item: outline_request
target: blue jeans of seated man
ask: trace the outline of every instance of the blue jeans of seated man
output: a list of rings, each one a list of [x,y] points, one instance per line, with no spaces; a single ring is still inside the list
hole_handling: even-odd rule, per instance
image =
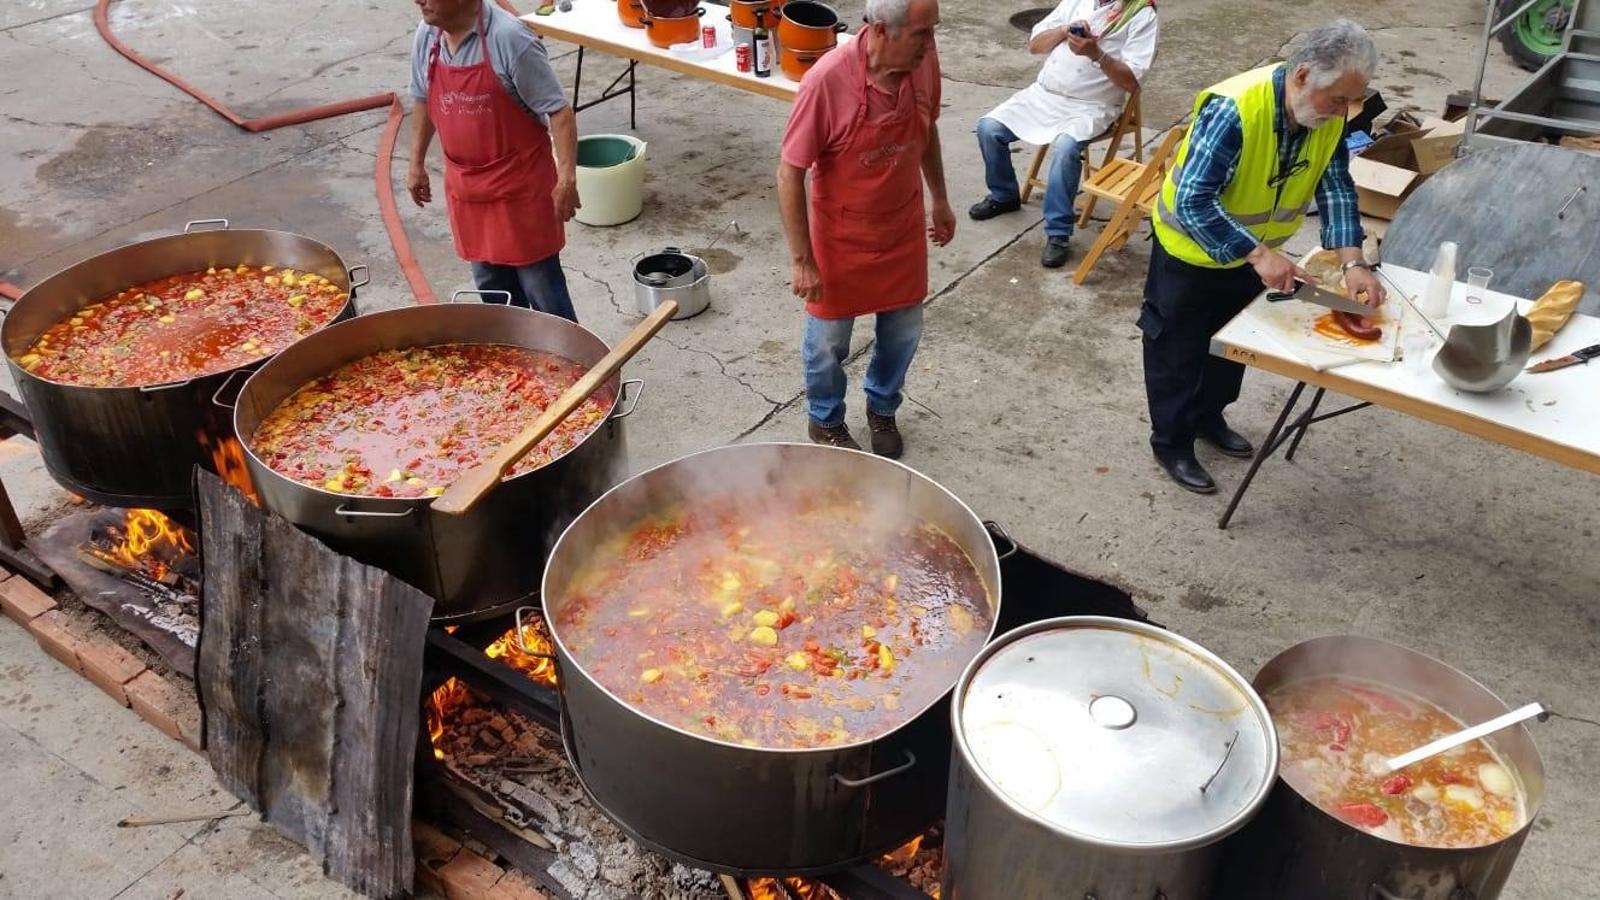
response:
[[[471,269],[477,288],[484,291],[507,291],[510,295],[510,305],[552,314],[577,323],[577,318],[557,253],[545,259],[525,266],[515,266],[478,262],[471,262]],[[499,298],[485,298],[485,302],[500,303]]]
[[[845,422],[847,379],[842,365],[849,353],[851,336],[856,318],[822,319],[807,314],[803,342],[803,359],[808,412],[812,420],[825,427],[834,427]],[[874,345],[864,382],[869,411],[880,415],[893,416],[903,400],[902,389],[923,330],[923,304],[876,314]]]
[[[1070,135],[1062,134],[1053,142],[1044,200],[1045,233],[1048,237],[1071,238],[1075,223],[1074,202],[1079,189],[1082,172],[1081,145]],[[1019,184],[1011,159],[1010,146],[1020,140],[1010,129],[996,119],[985,117],[978,121],[976,130],[985,168],[985,175],[990,199],[1002,203],[1020,200]]]

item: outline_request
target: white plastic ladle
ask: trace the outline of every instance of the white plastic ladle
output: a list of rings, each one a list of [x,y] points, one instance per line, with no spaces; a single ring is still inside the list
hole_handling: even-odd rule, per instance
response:
[[[1504,714],[1488,721],[1440,738],[1408,752],[1386,760],[1382,774],[1397,771],[1438,754],[1535,717],[1541,720],[1548,719],[1549,713],[1540,703],[1534,702]]]

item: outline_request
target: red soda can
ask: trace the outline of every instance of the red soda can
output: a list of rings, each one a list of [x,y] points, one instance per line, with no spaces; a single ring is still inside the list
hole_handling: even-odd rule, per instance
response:
[[[701,39],[703,48],[715,48],[717,41],[715,28],[711,26],[706,26],[701,29]]]
[[[736,68],[738,72],[744,73],[748,73],[752,71],[752,57],[751,53],[752,49],[748,43],[740,43],[735,47],[736,61]]]

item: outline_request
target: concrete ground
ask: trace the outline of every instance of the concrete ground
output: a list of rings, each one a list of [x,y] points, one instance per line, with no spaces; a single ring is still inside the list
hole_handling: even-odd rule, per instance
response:
[[[1588,551],[1599,523],[1590,476],[1392,413],[1372,410],[1319,427],[1293,464],[1270,464],[1229,532],[1213,527],[1226,498],[1189,496],[1163,479],[1148,456],[1135,315],[1148,251],[1142,240],[1106,260],[1083,289],[1038,266],[1038,208],[977,225],[963,218],[952,246],[932,252],[933,302],[902,418],[910,462],[1041,553],[1134,591],[1156,619],[1207,645],[1248,674],[1285,647],[1319,634],[1352,633],[1391,638],[1460,666],[1510,701],[1541,699],[1561,714],[1538,729],[1550,790],[1506,895],[1518,898],[1593,897],[1600,812],[1600,678],[1596,665],[1600,559]],[[256,135],[245,134],[111,52],[94,32],[87,0],[13,0],[0,6],[0,278],[28,285],[71,261],[209,217],[311,234],[374,271],[360,302],[368,310],[411,302],[378,216],[372,177],[382,110]],[[731,219],[741,226],[711,257],[719,271],[712,311],[668,328],[629,368],[649,385],[630,430],[634,469],[733,440],[802,440],[797,305],[791,296],[772,180],[785,105],[642,67],[638,134],[650,142],[645,215],[618,229],[572,228],[564,259],[582,321],[610,342],[633,324],[628,257],[667,244],[702,246]],[[121,832],[109,826],[125,812],[226,805],[197,761],[34,653],[16,629],[0,628],[0,672],[28,679],[21,689],[0,678],[0,739],[12,762],[0,775],[0,896],[166,896],[186,884],[191,896],[320,895],[305,867],[244,824]],[[110,14],[119,36],[251,116],[404,87],[412,4],[120,0]],[[1376,82],[1390,103],[1436,114],[1448,92],[1469,87],[1482,4],[1468,0],[1194,0],[1162,5],[1164,44],[1147,84],[1146,124],[1163,129],[1185,114],[1195,89],[1275,55],[1299,31],[1343,13],[1374,28],[1385,57]],[[941,129],[953,203],[961,210],[983,193],[971,123],[1033,75],[1035,64],[1005,17],[1021,9],[947,0],[939,43],[947,80]],[[437,292],[468,286],[466,268],[453,257],[443,210],[402,205],[414,246]],[[43,520],[63,500],[26,447],[0,453],[0,470],[26,519]],[[1261,438],[1291,385],[1252,373],[1231,420],[1245,433]],[[607,104],[580,115],[582,133],[627,131],[626,104]],[[1226,492],[1241,478],[1244,464],[1205,455]],[[586,90],[608,81],[616,61],[589,55]],[[1515,77],[1496,52],[1487,91],[1506,91]],[[566,84],[574,74],[571,47],[551,45]]]

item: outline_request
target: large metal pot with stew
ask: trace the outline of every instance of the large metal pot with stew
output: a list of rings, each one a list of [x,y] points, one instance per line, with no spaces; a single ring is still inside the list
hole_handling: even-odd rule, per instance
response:
[[[942,700],[991,634],[1001,598],[997,554],[984,525],[957,497],[911,468],[861,452],[819,446],[775,443],[727,446],[690,455],[640,474],[610,490],[572,523],[554,548],[544,578],[543,599],[559,666],[564,736],[570,760],[594,802],[641,844],[683,862],[726,873],[819,873],[891,850],[928,828],[942,813],[950,738]]]
[[[8,366],[31,416],[44,463],[54,479],[73,492],[103,504],[130,507],[178,508],[192,505],[192,467],[212,467],[217,444],[232,434],[226,417],[211,401],[233,374],[253,368],[295,340],[354,314],[355,273],[331,247],[305,236],[270,230],[230,229],[225,219],[189,223],[183,233],[130,244],[76,263],[34,285],[11,308],[0,331]],[[221,225],[219,230],[193,230],[199,225]]]
[[[486,459],[608,352],[603,341],[583,327],[562,318],[499,304],[459,303],[388,310],[358,317],[296,343],[250,377],[239,394],[233,421],[263,505],[344,554],[386,570],[432,595],[438,618],[469,618],[507,607],[537,591],[547,549],[572,519],[613,483],[625,459],[622,420],[633,408],[618,409],[623,384],[613,377],[519,463],[495,489],[462,515],[433,512],[432,501],[460,474]]]
[[[948,900],[1053,900],[1085,898],[1128,900],[1202,900],[1209,897],[1224,838],[1244,825],[1264,803],[1273,785],[1278,757],[1277,743],[1266,707],[1242,676],[1201,646],[1153,625],[1122,619],[1083,615],[1040,621],[1004,634],[968,666],[955,690],[951,713],[956,745],[946,815],[945,867],[941,895]]]
[[[1525,726],[1519,725],[1392,773],[1378,764],[1462,728],[1507,713],[1507,705],[1471,677],[1429,656],[1377,639],[1338,635],[1300,643],[1273,658],[1253,680],[1275,719],[1283,753],[1279,781],[1260,817],[1230,842],[1228,874],[1221,896],[1233,898],[1337,897],[1364,900],[1485,900],[1499,895],[1538,813],[1545,787],[1541,757]]]

